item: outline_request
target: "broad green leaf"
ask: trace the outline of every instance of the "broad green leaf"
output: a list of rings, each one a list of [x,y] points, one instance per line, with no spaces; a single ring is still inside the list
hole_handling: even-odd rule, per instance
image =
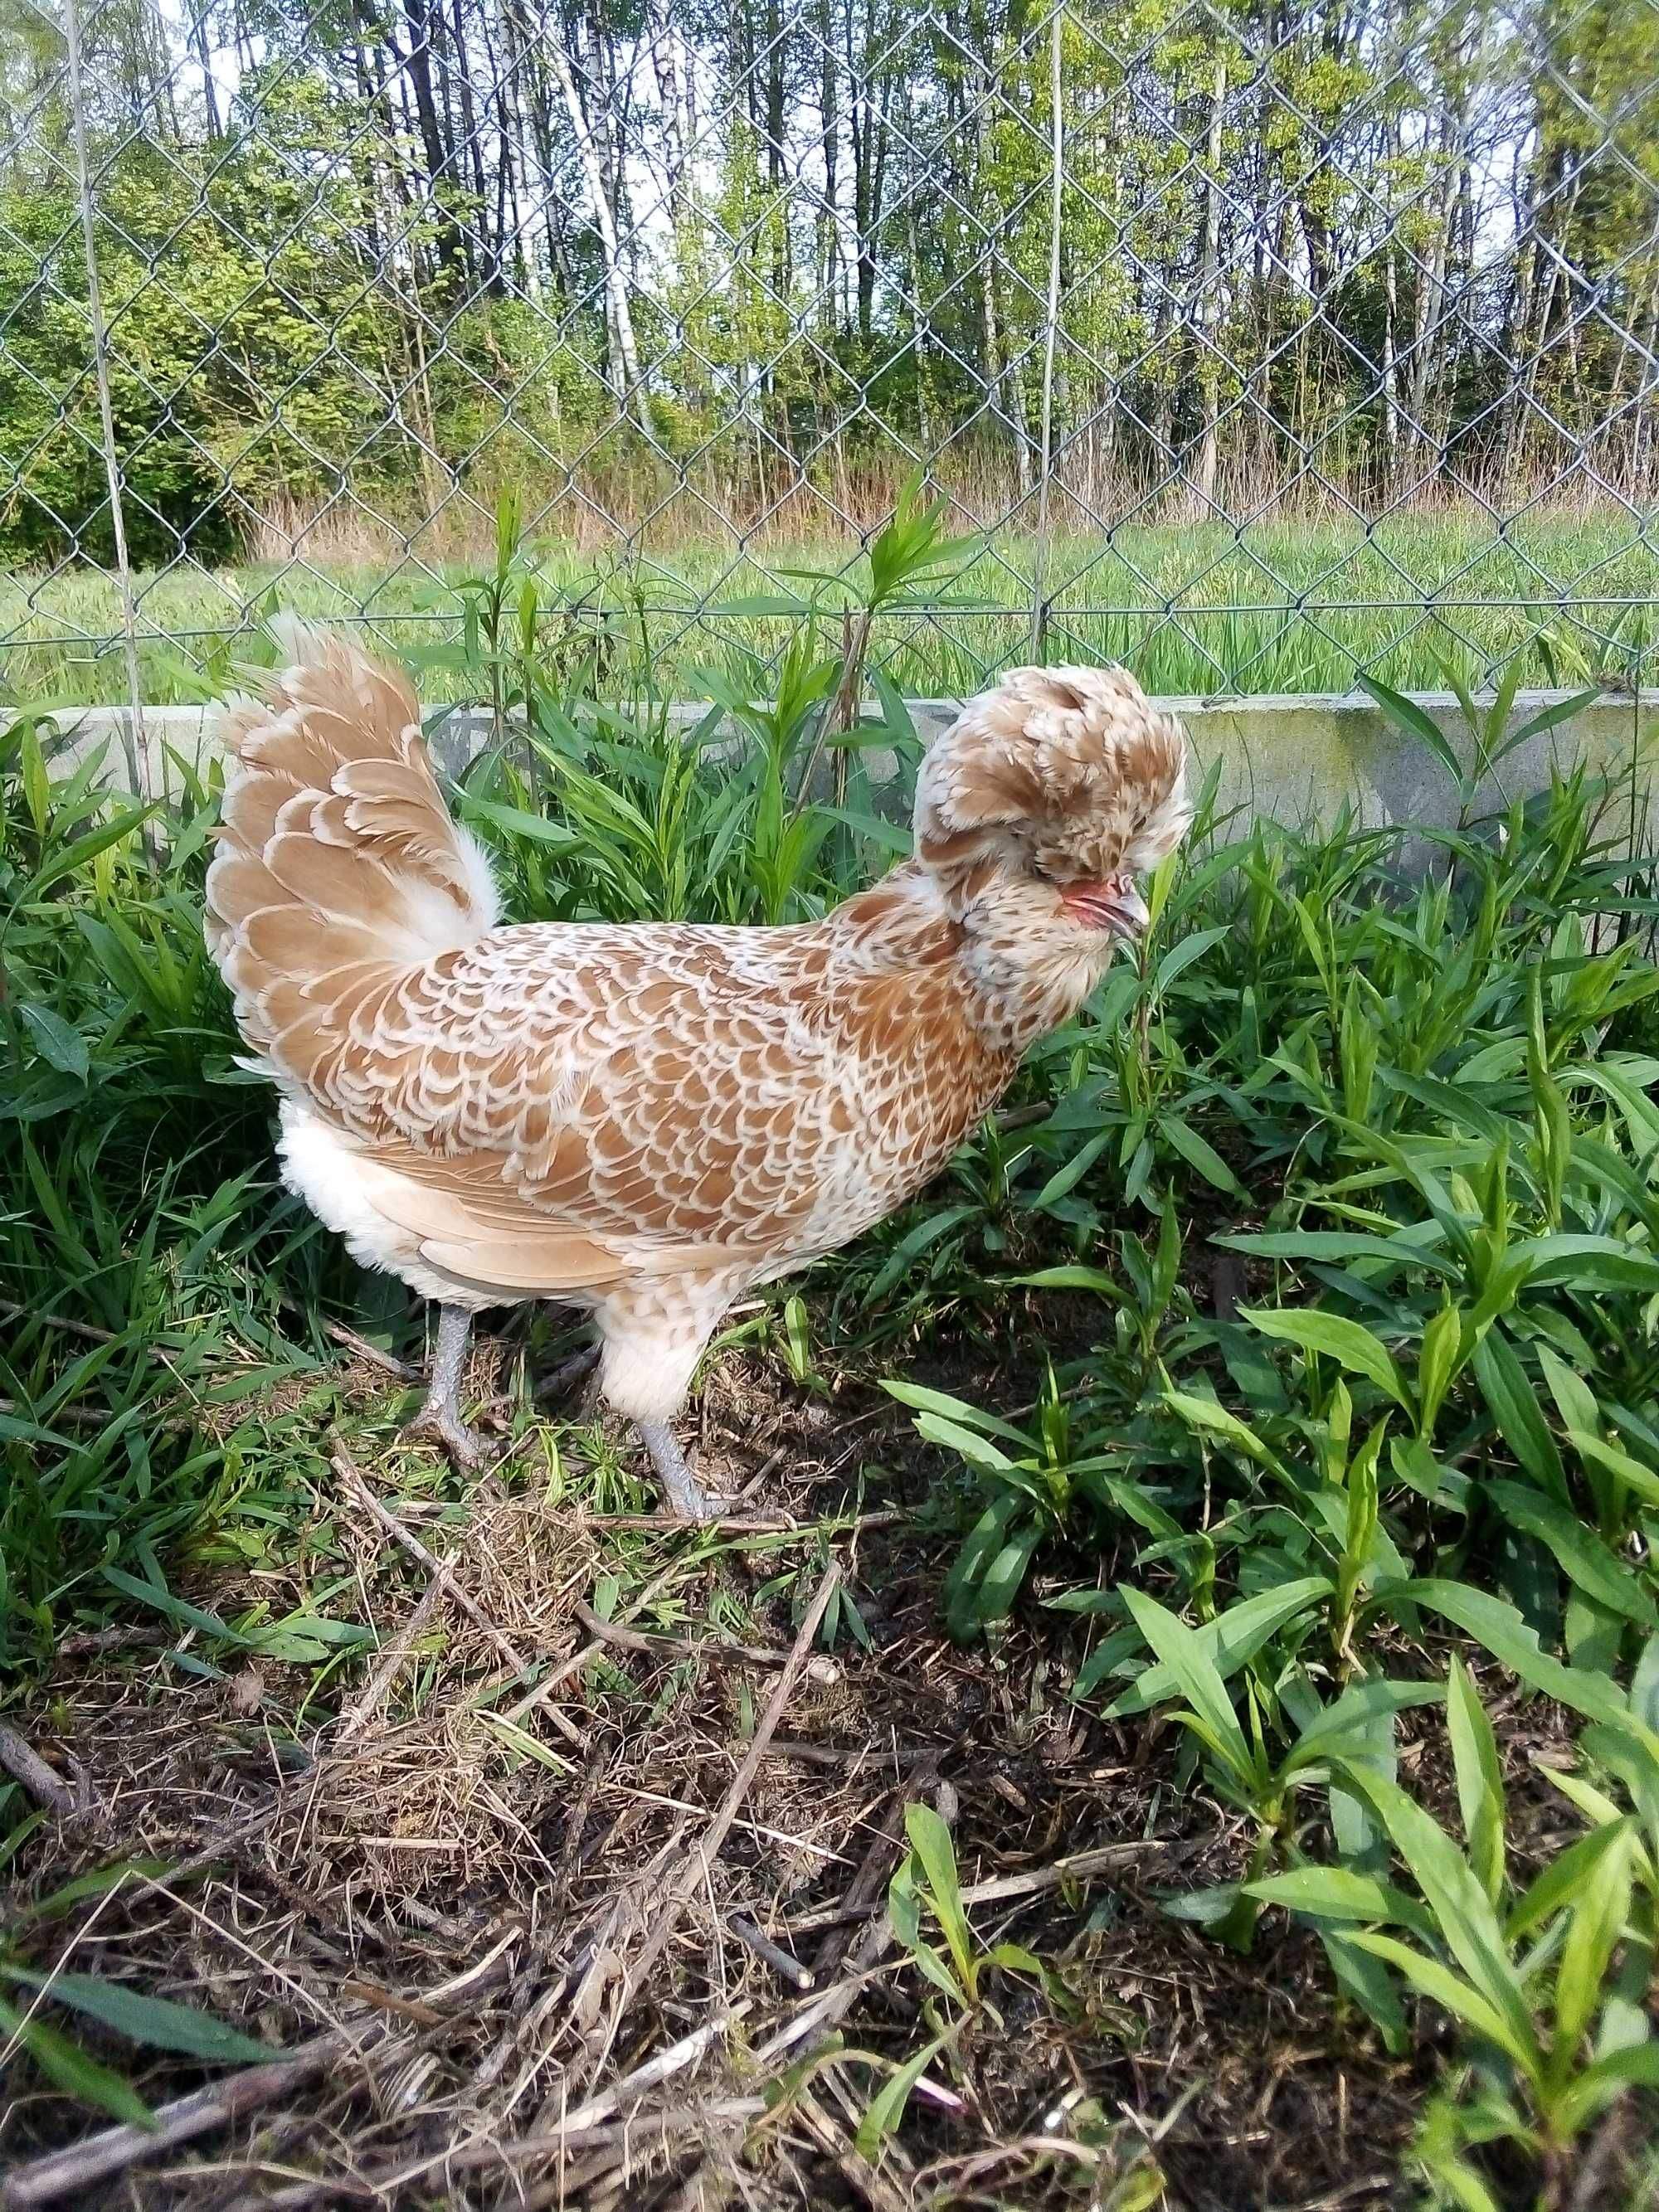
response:
[[[1266,1334],[1291,1343],[1306,1353],[1319,1353],[1333,1358],[1346,1369],[1370,1378],[1402,1408],[1411,1411],[1410,1394],[1400,1366],[1380,1340],[1361,1324],[1345,1316],[1319,1310],[1239,1307],[1239,1317]]]
[[[89,1054],[86,1039],[61,1016],[45,1005],[25,1001],[18,1010],[40,1054],[54,1069],[84,1080],[89,1073]]]
[[[933,1413],[921,1413],[914,1423],[919,1433],[929,1441],[955,1450],[971,1463],[994,1473],[1008,1471],[1012,1464],[1007,1455],[983,1435]]]
[[[1429,1578],[1412,1581],[1389,1595],[1442,1614],[1466,1632],[1528,1686],[1593,1719],[1632,1726],[1627,1699],[1607,1676],[1570,1668],[1543,1652],[1538,1640],[1516,1608],[1504,1600],[1459,1582]]]
[[[1536,2074],[1540,2057],[1530,2037],[1517,2039],[1508,2018],[1475,1987],[1425,1954],[1388,1936],[1367,1930],[1353,1930],[1344,1938],[1393,1966],[1418,1991],[1510,2056],[1525,2074]]]
[[[1226,1193],[1242,1197],[1246,1195],[1236,1176],[1207,1140],[1177,1115],[1162,1115],[1156,1124],[1158,1133],[1206,1182]]]
[[[1614,1949],[1624,1933],[1632,1893],[1631,1836],[1628,1830],[1618,1836],[1596,1863],[1593,1877],[1581,1885],[1573,1902],[1557,1975],[1554,2029],[1549,2057],[1549,2070],[1555,2082],[1563,2083],[1572,2070],[1602,1996],[1603,1983]]]
[[[235,2064],[265,2062],[283,2054],[208,2014],[180,2003],[145,1995],[121,1984],[84,1974],[66,1972],[50,1977],[20,1966],[0,1964],[0,1971],[11,1979],[39,1990],[143,2046],[180,2053],[210,2064]]]
[[[1659,2040],[1626,2045],[1588,2065],[1563,2093],[1559,2107],[1563,2124],[1575,2131],[1606,2109],[1632,2086],[1659,2090]]]
[[[1089,1139],[1070,1158],[1056,1169],[1031,1201],[1034,1209],[1042,1210],[1070,1193],[1103,1152],[1115,1132],[1107,1128]]]
[[[65,2094],[102,2111],[116,2120],[149,2132],[155,2128],[155,2116],[135,2088],[122,2075],[89,2056],[52,2024],[38,2016],[28,2017],[0,1998],[0,2033],[20,2042],[47,2079]]]
[[[1581,1458],[1612,1474],[1647,1503],[1659,1505],[1659,1474],[1624,1450],[1585,1431],[1573,1430],[1568,1431],[1568,1440]]]
[[[1440,1684],[1433,1681],[1398,1681],[1378,1678],[1356,1681],[1304,1724],[1285,1767],[1285,1773],[1300,1772],[1309,1766],[1348,1753],[1348,1745],[1363,1741],[1376,1729],[1382,1719],[1397,1712],[1441,1701],[1444,1693]]]
[[[981,1579],[978,1595],[978,1608],[981,1625],[1004,1620],[1011,1610],[1024,1579],[1032,1556],[1042,1539],[1042,1527],[1033,1520],[1018,1529],[998,1550]]]
[[[81,1875],[36,1900],[9,1908],[8,1917],[11,1927],[54,1919],[80,1903],[105,1895],[133,1877],[145,1879],[167,1874],[170,1863],[158,1859],[129,1859]]]
[[[1437,1416],[1461,1362],[1463,1328],[1461,1314],[1449,1303],[1437,1310],[1425,1325],[1419,1350],[1418,1366],[1418,1422],[1419,1435],[1425,1438],[1431,1435]]]
[[[881,1388],[906,1407],[940,1415],[946,1419],[997,1436],[1029,1451],[1031,1439],[1011,1424],[967,1402],[921,1385],[894,1379],[884,1379]]]
[[[1351,1942],[1348,1930],[1339,1923],[1316,1923],[1319,1936],[1340,1990],[1373,2022],[1391,2055],[1402,2055],[1410,2048],[1410,2033],[1396,1988],[1382,1960]]]
[[[568,825],[520,808],[465,792],[459,801],[463,819],[486,824],[506,834],[562,850],[580,847],[584,842]]]
[[[1543,1543],[1571,1580],[1597,1602],[1642,1626],[1655,1626],[1655,1607],[1636,1577],[1583,1520],[1527,1486],[1493,1478],[1480,1486],[1483,1493],[1509,1521]]]
[[[860,2155],[872,2163],[879,2157],[882,2147],[898,2124],[915,2085],[955,2033],[953,2028],[934,2038],[905,2064],[898,2067],[869,2105],[859,2125],[854,2142]]]
[[[1523,1468],[1559,1504],[1571,1510],[1571,1499],[1559,1452],[1540,1410],[1534,1391],[1514,1348],[1499,1327],[1492,1327],[1476,1345],[1470,1364],[1501,1436]]]
[[[1272,1453],[1251,1428],[1212,1398],[1170,1389],[1164,1393],[1164,1402],[1193,1425],[1218,1434],[1237,1444],[1250,1458],[1275,1465]]]
[[[972,1969],[973,1945],[971,1932],[961,1904],[956,1859],[950,1829],[938,1811],[919,1800],[905,1807],[905,1832],[927,1882],[931,1901],[964,1984],[969,1982]]]
[[[1600,1428],[1600,1415],[1595,1395],[1587,1385],[1547,1345],[1540,1343],[1537,1348],[1540,1364],[1565,1427],[1596,1432]]]
[[[1494,1907],[1502,1899],[1505,1873],[1504,1832],[1505,1802],[1500,1764],[1491,1723],[1461,1656],[1452,1655],[1447,1692],[1447,1722],[1463,1828],[1472,1866]]]
[[[1431,1916],[1396,1887],[1338,1865],[1296,1869],[1243,1885],[1248,1895],[1315,1917],[1347,1923],[1382,1923],[1403,1925],[1428,1938],[1434,1934]]]
[[[1013,1279],[1020,1286],[1087,1291],[1100,1296],[1116,1304],[1127,1304],[1127,1294],[1121,1284],[1101,1269],[1081,1265],[1059,1265]]]
[[[1452,1277],[1457,1271],[1442,1253],[1425,1244],[1424,1234],[1438,1237],[1437,1224],[1431,1223],[1393,1237],[1357,1231],[1309,1231],[1224,1235],[1212,1240],[1216,1245],[1252,1255],[1306,1263],[1347,1260],[1377,1260],[1395,1269],[1404,1267],[1422,1269],[1439,1276]]]
[[[1346,1769],[1355,1792],[1369,1800],[1381,1818],[1400,1856],[1409,1869],[1436,1921],[1443,1942],[1505,2031],[1499,2039],[1523,2066],[1535,2069],[1540,2062],[1529,2008],[1508,1954],[1492,1904],[1475,1875],[1437,1821],[1401,1788],[1362,1763],[1351,1760]]]
[[[1595,1880],[1601,1860],[1623,1838],[1633,1838],[1634,1825],[1629,1816],[1620,1816],[1596,1828],[1553,1856],[1511,1908],[1505,1923],[1505,1939],[1512,1947],[1565,1906],[1571,1905]]]
[[[1256,1764],[1216,1665],[1189,1626],[1145,1592],[1127,1584],[1120,1586],[1126,1606],[1159,1660],[1163,1662],[1203,1726],[1205,1738],[1241,1782],[1249,1782],[1255,1775]]]
[[[1283,1624],[1310,1611],[1330,1595],[1332,1585],[1328,1577],[1302,1577],[1235,1604],[1221,1614],[1190,1632],[1224,1681],[1249,1662]],[[1133,1687],[1109,1708],[1110,1717],[1121,1717],[1146,1710],[1175,1696],[1180,1686],[1171,1668],[1161,1662],[1140,1673]]]
[[[1153,979],[1154,991],[1162,995],[1184,970],[1231,934],[1231,925],[1221,925],[1182,936],[1162,957]]]
[[[1356,679],[1360,689],[1366,692],[1395,725],[1414,737],[1440,763],[1461,793],[1466,785],[1466,771],[1452,744],[1430,714],[1416,702],[1366,672],[1359,671]]]

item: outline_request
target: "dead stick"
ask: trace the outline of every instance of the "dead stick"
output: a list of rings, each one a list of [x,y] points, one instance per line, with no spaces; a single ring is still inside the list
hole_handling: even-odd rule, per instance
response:
[[[66,1818],[72,1817],[79,1809],[76,1791],[42,1759],[15,1729],[0,1722],[0,1765],[3,1765],[38,1803]]]
[[[901,1769],[920,1766],[930,1761],[937,1763],[939,1755],[936,1749],[919,1747],[906,1749],[876,1743],[845,1747],[787,1739],[774,1739],[767,1756],[840,1771],[853,1767],[867,1768],[876,1776],[882,1769],[896,1765]]]
[[[356,1705],[343,1717],[337,1731],[340,1741],[349,1741],[370,1723],[408,1657],[413,1645],[437,1611],[446,1593],[443,1579],[433,1577],[404,1625],[390,1644]]]
[[[421,1382],[424,1379],[421,1370],[385,1352],[341,1322],[328,1320],[323,1323],[325,1333],[331,1340],[396,1379],[412,1384]]]
[[[582,1514],[580,1518],[580,1526],[627,1531],[728,1534],[794,1534],[804,1538],[852,1533],[905,1522],[914,1517],[906,1511],[885,1509],[858,1516],[805,1519],[784,1516],[726,1516],[696,1522],[670,1515]]]
[[[48,1312],[39,1312],[7,1299],[0,1299],[0,1316],[9,1319],[27,1320],[98,1343],[110,1343],[117,1340],[117,1333],[68,1317]]]
[[[626,2002],[641,1987],[649,1971],[671,1939],[690,1895],[716,1859],[753,1781],[805,1662],[816,1632],[842,1577],[840,1561],[832,1559],[820,1582],[779,1680],[765,1707],[749,1751],[707,1831],[670,1878],[668,1896],[656,1926],[629,1971],[624,2005],[617,2008],[618,2019]]]
[[[591,1635],[617,1649],[663,1662],[684,1658],[705,1658],[765,1666],[787,1665],[792,1654],[785,1650],[744,1645],[717,1636],[696,1639],[647,1633],[602,1620],[583,1601],[573,1601],[573,1613]],[[813,1662],[808,1661],[808,1670],[812,1673]]]
[[[352,2058],[366,2058],[391,2043],[403,2046],[414,2041],[413,2030],[400,2030],[371,2015],[317,2036],[280,2058],[242,2069],[218,2082],[155,2109],[153,2129],[118,2124],[60,2151],[52,2152],[0,2179],[0,2212],[14,2212],[86,2191],[92,2184],[271,2103],[325,2068]],[[472,1968],[428,1993],[431,1997],[475,1996],[484,1988],[507,1978],[501,1955],[517,1938],[513,1934]]]
[[[639,2112],[625,2119],[557,2123],[515,2139],[491,2135],[456,2142],[414,2163],[382,2168],[363,2178],[362,2193],[382,2203],[391,2201],[395,2191],[436,2168],[459,2172],[556,2160],[562,2150],[577,2144],[617,2144],[635,2154],[665,2146],[673,2136],[698,2133],[713,2122],[744,2123],[761,2118],[769,2107],[761,2096],[735,2096]],[[272,2206],[294,2207],[311,2204],[343,2185],[337,2175],[326,2180],[308,2180],[258,2199]],[[515,2191],[513,2201],[557,2203],[557,2197],[521,2200]]]
[[[532,1664],[456,1579],[453,1562],[440,1559],[375,1495],[337,1437],[331,1453],[332,1465],[345,1486],[372,1517],[431,1577],[487,1636],[508,1665],[518,1674],[526,1674]]]
[[[1143,1842],[1109,1845],[1066,1856],[1031,1872],[990,1878],[963,1887],[959,1898],[964,1906],[1032,1895],[1073,1880],[1082,1880],[1115,1868],[1139,1864],[1152,1850],[1164,1852],[1165,1863],[1173,1864],[1189,1854],[1185,1844],[1167,1845],[1154,1838]],[[843,1926],[870,1917],[880,1900],[854,1902],[849,1898],[840,1905],[811,1911],[788,1922],[787,1932],[792,1939],[816,1929]]]
[[[557,1667],[514,1705],[507,1710],[507,1719],[520,1724],[531,1711],[547,1702],[562,1684],[606,1649],[604,1641],[594,1638]],[[639,1592],[612,1626],[619,1626],[632,1620],[664,1589],[688,1570],[684,1559],[676,1559]]]
[[[725,1923],[733,1936],[796,1988],[806,1993],[815,1987],[813,1973],[767,1936],[744,1914],[731,1914]]]
[[[943,1755],[937,1752],[920,1763],[896,1790],[881,1826],[872,1838],[844,1901],[845,1905],[873,1911],[882,1901],[888,1874],[903,1845],[906,1803],[922,1796],[937,1780]],[[846,1934],[831,1933],[823,1943],[813,1963],[815,1976],[821,1981],[836,1970],[850,1939]]]
[[[362,2052],[390,2033],[368,2022],[353,2040],[336,2030],[319,2036],[282,2059],[244,2068],[216,2084],[157,2108],[154,2129],[125,2125],[106,2130],[78,2144],[39,2159],[0,2182],[0,2206],[9,2212],[81,2193],[98,2180],[274,2101],[355,2049]]]
[[[331,1456],[337,1474],[371,1516],[410,1554],[488,1637],[515,1674],[522,1676],[529,1673],[532,1664],[457,1580],[453,1564],[438,1558],[378,1498],[337,1438]],[[586,1741],[579,1729],[556,1706],[549,1706],[549,1717],[568,1741],[585,1749]]]
[[[813,1996],[788,2018],[752,2053],[757,2063],[765,2066],[808,2036],[835,2025],[843,2016],[894,1942],[891,1927],[884,1902],[869,1925],[861,1931],[848,1956],[847,1972],[820,1995]],[[902,1810],[907,1796],[901,1796],[896,1808],[902,1826]],[[914,1779],[907,1794],[915,1793]]]

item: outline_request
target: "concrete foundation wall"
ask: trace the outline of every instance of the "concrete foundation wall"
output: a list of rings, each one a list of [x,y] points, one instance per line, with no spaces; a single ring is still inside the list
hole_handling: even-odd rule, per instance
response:
[[[1419,739],[1396,729],[1364,695],[1247,697],[1222,702],[1171,698],[1158,702],[1182,715],[1200,773],[1219,761],[1223,808],[1292,823],[1329,815],[1348,800],[1365,827],[1446,825],[1456,820],[1460,801],[1451,778]],[[1552,765],[1584,761],[1599,772],[1621,775],[1644,794],[1659,728],[1659,690],[1635,696],[1608,696],[1515,750],[1482,788],[1482,808],[1547,786]],[[65,767],[101,750],[105,772],[114,786],[161,792],[173,780],[165,758],[167,749],[193,766],[204,763],[215,751],[213,708],[173,707],[145,710],[141,744],[135,744],[127,710],[100,707],[59,713],[55,759]],[[489,741],[489,718],[478,709],[456,708],[432,720],[434,750],[452,776]],[[1466,761],[1473,757],[1460,709],[1449,694],[1424,694],[1417,698]],[[917,733],[928,741],[955,716],[959,701],[917,701],[910,706]],[[1510,727],[1516,728],[1567,693],[1531,692],[1516,700]],[[865,755],[874,781],[891,787],[897,773],[895,755],[877,746]],[[691,704],[674,710],[688,727],[703,718],[707,708]],[[894,811],[903,803],[895,788]]]

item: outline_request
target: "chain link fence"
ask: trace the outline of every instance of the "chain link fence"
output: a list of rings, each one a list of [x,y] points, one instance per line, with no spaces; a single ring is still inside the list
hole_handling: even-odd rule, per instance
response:
[[[1346,689],[1357,668],[1423,687],[1443,663],[1474,678],[1538,638],[1544,670],[1640,678],[1659,582],[1653,507],[1659,469],[1659,0],[1074,0],[1056,13],[998,0],[0,0],[0,684],[76,698],[184,696],[214,682],[274,605],[365,619],[404,649],[454,634],[465,578],[490,559],[502,494],[517,501],[550,623],[628,606],[659,676],[724,653],[775,651],[802,569],[846,573],[919,469],[977,550],[934,599],[884,615],[877,657],[906,690],[955,693],[1027,652],[1127,659],[1156,689],[1200,694]]]

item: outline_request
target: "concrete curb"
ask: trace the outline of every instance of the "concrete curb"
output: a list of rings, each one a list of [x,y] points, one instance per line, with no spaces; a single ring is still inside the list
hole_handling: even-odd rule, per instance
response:
[[[1200,774],[1218,761],[1222,808],[1291,823],[1328,816],[1346,802],[1364,828],[1447,826],[1457,819],[1460,800],[1450,776],[1422,741],[1396,729],[1365,695],[1264,696],[1221,702],[1170,697],[1158,703],[1182,716]],[[1604,698],[1516,748],[1480,788],[1481,809],[1547,788],[1553,769],[1583,763],[1595,772],[1623,778],[1622,820],[1628,824],[1631,795],[1645,798],[1659,728],[1659,690]],[[54,760],[66,769],[101,750],[104,773],[113,788],[163,790],[176,776],[165,758],[168,750],[197,769],[217,755],[213,707],[167,707],[144,710],[142,749],[132,743],[129,712],[118,707],[91,707],[58,712]],[[453,708],[430,717],[434,750],[452,777],[489,741],[489,719],[481,708]],[[1464,761],[1474,757],[1461,710],[1451,694],[1413,695]],[[956,716],[960,701],[919,700],[909,703],[917,735],[928,742]],[[1516,697],[1508,726],[1513,730],[1571,693],[1534,690]],[[896,787],[899,764],[892,750],[874,745],[863,757],[877,787]],[[676,721],[689,729],[707,717],[708,707],[688,702],[670,709]],[[894,811],[903,804],[894,787]]]

